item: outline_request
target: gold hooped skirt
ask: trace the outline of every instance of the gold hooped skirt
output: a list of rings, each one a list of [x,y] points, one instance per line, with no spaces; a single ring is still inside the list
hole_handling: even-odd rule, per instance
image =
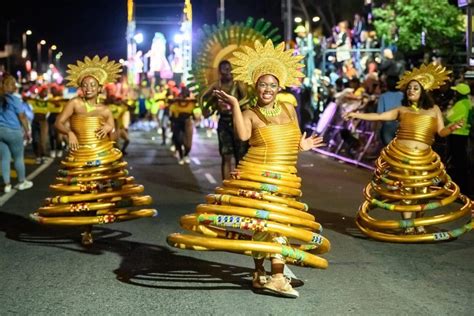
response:
[[[97,138],[95,132],[100,126],[100,119],[96,117],[73,116],[71,120],[71,126],[78,136],[80,146],[78,150],[69,152],[61,163],[62,167],[58,173],[55,183],[49,188],[59,194],[45,199],[44,205],[29,216],[40,224],[55,225],[66,225],[70,226],[102,224],[129,220],[139,218],[156,216],[158,212],[154,209],[141,209],[141,207],[152,203],[152,197],[140,195],[144,190],[143,186],[135,183],[134,177],[128,176],[127,163],[121,160],[123,154],[114,147],[111,141]]]
[[[266,258],[275,257],[281,258],[289,263],[320,268],[326,268],[328,264],[327,260],[316,255],[330,251],[330,242],[321,235],[322,227],[308,211],[308,206],[296,200],[301,196],[301,178],[296,176],[295,159],[296,154],[292,153],[293,161],[287,157],[274,154],[271,150],[251,150],[232,174],[232,179],[222,181],[224,186],[216,188],[215,193],[206,196],[206,204],[197,205],[195,213],[181,217],[180,222],[181,227],[197,234],[193,235],[175,233],[168,236],[167,242],[176,248],[215,251],[227,251],[248,255],[263,254]],[[277,160],[269,164],[257,162],[270,160],[269,156]],[[285,242],[275,242],[275,238],[282,238]],[[268,237],[261,239],[256,238],[257,235]]]
[[[384,149],[376,162],[376,169],[372,180],[364,190],[365,200],[359,209],[356,219],[356,224],[362,232],[372,238],[384,241],[405,243],[422,242],[434,242],[448,240],[456,238],[472,229],[471,214],[473,205],[469,198],[461,194],[459,188],[447,174],[439,156],[430,148],[426,150],[411,150],[398,143],[396,138]],[[409,219],[377,219],[368,214],[376,208],[396,213],[411,212],[413,217]],[[456,229],[441,229],[440,225],[450,223],[461,219],[466,218],[466,223]],[[422,227],[427,231],[419,234],[406,233],[411,229]],[[443,212],[441,208],[454,203],[458,206],[454,210]]]

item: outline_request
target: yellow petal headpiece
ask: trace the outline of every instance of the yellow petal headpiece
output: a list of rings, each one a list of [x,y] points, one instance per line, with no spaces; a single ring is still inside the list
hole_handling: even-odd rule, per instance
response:
[[[406,71],[401,78],[397,85],[397,89],[405,89],[410,81],[415,80],[421,84],[426,91],[431,91],[437,89],[443,85],[449,79],[449,75],[451,71],[440,65],[428,64],[430,65],[423,65],[419,68],[415,68],[411,71]]]
[[[122,70],[121,65],[112,61],[108,61],[108,56],[103,57],[102,59],[97,55],[90,59],[89,57],[85,57],[84,61],[77,60],[77,65],[69,64],[67,72],[69,74],[65,79],[69,81],[67,85],[75,87],[79,87],[82,81],[85,77],[90,76],[94,78],[98,81],[101,86],[107,83],[115,82]]]
[[[254,49],[247,46],[243,46],[243,52],[234,52],[234,56],[230,61],[234,66],[233,72],[235,80],[240,80],[248,84],[255,84],[261,76],[270,74],[277,78],[281,87],[300,85],[299,79],[305,76],[300,70],[304,65],[298,62],[304,57],[300,55],[293,55],[293,49],[284,51],[285,43],[281,43],[274,48],[273,41],[269,40],[264,45],[259,41],[255,41]]]

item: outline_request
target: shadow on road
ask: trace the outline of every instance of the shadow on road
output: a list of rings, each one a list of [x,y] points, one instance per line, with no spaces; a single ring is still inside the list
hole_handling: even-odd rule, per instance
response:
[[[139,243],[126,243],[121,243],[122,250],[117,249],[122,256],[123,260],[119,268],[114,271],[121,282],[144,287],[166,289],[201,290],[246,289],[250,289],[250,281],[249,276],[252,271],[251,269],[199,259],[183,255],[162,246],[157,246]]]
[[[309,212],[315,216],[317,222],[323,226],[323,236],[324,234],[324,230],[331,230],[341,234],[349,236],[355,238],[368,239],[357,227],[355,223],[355,217],[350,217],[340,213],[316,209],[311,208]]]
[[[81,246],[81,233],[84,230],[79,227],[46,226],[38,224],[22,216],[10,213],[0,212],[0,231],[5,232],[5,237],[12,240],[23,242],[64,249],[78,252],[82,252],[92,254],[102,254],[101,249],[85,248]],[[95,240],[117,240],[131,236],[131,234],[127,232],[115,230],[103,227],[99,227],[95,226],[93,232]]]
[[[80,245],[80,237],[81,229],[77,227],[49,227],[38,224],[18,215],[0,212],[0,228],[8,239],[42,246],[51,247],[93,255],[99,255],[109,252],[117,254],[121,257],[122,261],[119,268],[113,271],[120,282],[138,286],[153,288],[194,290],[199,289],[213,290],[232,289],[249,289],[251,269],[204,260],[182,255],[164,246],[128,241],[122,239],[132,235],[127,232],[94,226],[93,233],[95,242],[92,246],[85,248]]]

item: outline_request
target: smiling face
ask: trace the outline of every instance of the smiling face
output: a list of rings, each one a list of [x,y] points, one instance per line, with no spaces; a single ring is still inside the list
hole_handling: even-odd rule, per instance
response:
[[[407,86],[406,93],[408,101],[412,103],[415,103],[419,101],[422,92],[422,88],[419,82],[415,81],[411,81]]]
[[[97,96],[100,92],[100,86],[97,80],[91,76],[87,76],[82,80],[81,84],[81,88],[83,92],[85,99],[88,100],[96,98]]]
[[[257,80],[256,87],[257,94],[258,100],[258,104],[261,106],[265,106],[271,104],[275,101],[276,96],[279,91],[279,82],[274,76],[270,75],[263,75]]]

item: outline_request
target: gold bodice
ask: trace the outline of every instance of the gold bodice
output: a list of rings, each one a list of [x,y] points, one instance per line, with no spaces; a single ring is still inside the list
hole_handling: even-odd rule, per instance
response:
[[[73,115],[70,120],[71,128],[74,133],[78,139],[79,145],[86,145],[97,144],[110,141],[107,137],[103,139],[98,139],[96,135],[96,131],[103,125],[103,118],[94,116],[77,115]]]
[[[418,141],[429,145],[433,144],[435,138],[434,137],[437,131],[437,122],[435,118],[431,116],[423,114],[418,114],[409,112],[405,112],[400,114],[400,120],[399,118],[400,126],[396,135],[397,139],[402,140],[409,140]]]
[[[279,125],[267,125],[263,127],[254,128],[250,141],[250,148],[247,154],[244,158],[245,161],[262,164],[271,164],[289,166],[295,166],[297,161],[299,140],[300,140],[301,134],[298,125],[294,122],[288,122],[290,123]]]

